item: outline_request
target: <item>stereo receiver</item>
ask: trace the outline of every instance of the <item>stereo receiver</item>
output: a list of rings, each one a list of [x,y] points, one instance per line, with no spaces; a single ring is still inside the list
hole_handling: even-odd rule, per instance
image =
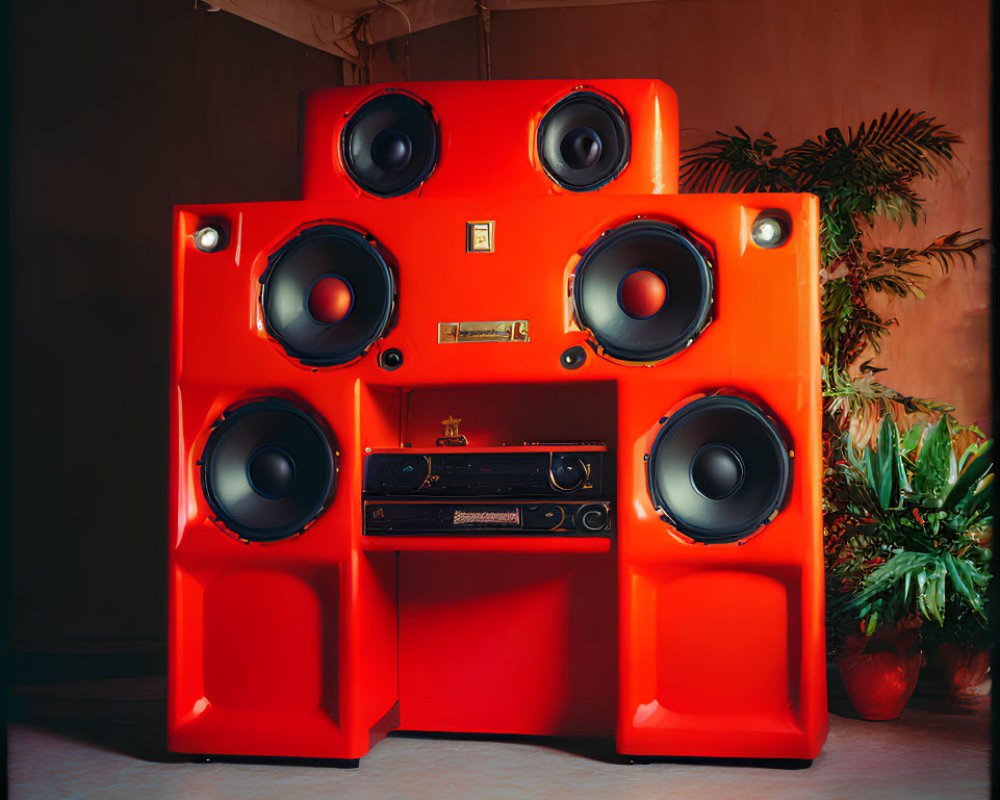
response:
[[[517,501],[457,502],[381,500],[369,500],[364,503],[364,535],[437,534],[552,535],[610,536],[610,501]]]
[[[408,449],[391,452],[374,452],[366,458],[364,489],[366,496],[411,495],[442,497],[500,497],[601,496],[605,448],[598,445],[571,445],[564,449],[542,449],[534,447],[503,447],[467,452],[413,452]]]
[[[481,535],[530,535],[609,536],[611,531],[611,503],[603,483],[605,445],[568,444],[556,446],[507,446],[457,452],[416,452],[408,448],[370,453],[366,458],[364,484],[364,535],[421,535],[444,534]]]

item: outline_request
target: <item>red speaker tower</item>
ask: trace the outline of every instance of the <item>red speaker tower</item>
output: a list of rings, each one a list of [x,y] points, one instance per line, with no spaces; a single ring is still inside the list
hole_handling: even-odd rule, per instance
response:
[[[677,195],[677,104],[670,88],[656,80],[544,80],[362,86],[319,92],[307,101],[303,201],[189,206],[175,209],[171,460],[169,748],[186,753],[357,759],[391,729],[613,738],[622,755],[812,759],[827,730],[822,564],[817,200],[806,195]]]

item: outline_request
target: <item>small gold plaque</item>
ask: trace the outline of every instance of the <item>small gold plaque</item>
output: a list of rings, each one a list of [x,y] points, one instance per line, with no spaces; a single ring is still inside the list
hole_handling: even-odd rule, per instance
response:
[[[466,248],[467,252],[485,252],[490,253],[494,251],[494,221],[471,221],[466,223]]]
[[[530,342],[528,320],[513,320],[508,321],[459,322],[451,323],[439,323],[438,336],[438,343],[495,342]]]

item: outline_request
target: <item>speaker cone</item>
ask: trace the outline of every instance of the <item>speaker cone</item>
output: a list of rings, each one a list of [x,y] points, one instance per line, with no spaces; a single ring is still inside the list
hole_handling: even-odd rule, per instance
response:
[[[393,276],[383,257],[359,232],[339,226],[325,225],[303,231],[271,256],[268,267],[261,279],[262,287],[261,302],[266,329],[284,348],[289,355],[309,365],[329,366],[347,363],[360,356],[383,335],[391,315],[395,292]]]
[[[544,169],[553,180],[561,186],[572,191],[588,191],[596,189],[614,179],[625,167],[629,158],[629,128],[623,112],[608,99],[592,92],[580,91],[572,94],[560,101],[547,112],[540,122],[537,144],[540,159]]]
[[[573,289],[575,307],[582,326],[590,330],[607,355],[626,361],[648,362],[662,360],[688,346],[708,324],[712,301],[713,279],[707,251],[675,226],[655,221],[641,221],[627,224],[605,234],[585,254],[576,272]]]
[[[435,167],[438,156],[438,129],[429,105],[408,94],[397,92],[387,92],[366,102],[351,117],[346,124],[341,137],[342,158],[349,175],[364,191],[383,197],[397,196],[412,191],[424,181]]]
[[[246,403],[228,411],[213,426],[200,462],[202,485],[207,502],[219,520],[229,529],[244,539],[257,542],[276,541],[296,534],[324,511],[335,489],[335,466],[334,451],[327,436],[313,418],[297,407],[280,398],[270,398]]]
[[[648,458],[648,489],[653,503],[679,531],[697,541],[709,543],[730,542],[746,537],[763,525],[784,504],[791,482],[791,462],[789,451],[774,421],[753,403],[740,397],[716,395],[694,400],[668,418],[658,434]]]

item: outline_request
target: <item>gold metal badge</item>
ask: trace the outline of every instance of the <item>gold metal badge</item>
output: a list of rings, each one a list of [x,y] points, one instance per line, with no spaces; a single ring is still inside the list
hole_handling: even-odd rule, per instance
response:
[[[466,252],[489,253],[494,252],[494,221],[471,221],[466,223]]]
[[[506,320],[504,321],[490,321],[439,323],[438,338],[438,343],[493,342],[530,342],[528,320]]]
[[[452,522],[453,527],[482,527],[486,526],[499,527],[520,527],[520,513],[517,508],[506,510],[454,510]]]

